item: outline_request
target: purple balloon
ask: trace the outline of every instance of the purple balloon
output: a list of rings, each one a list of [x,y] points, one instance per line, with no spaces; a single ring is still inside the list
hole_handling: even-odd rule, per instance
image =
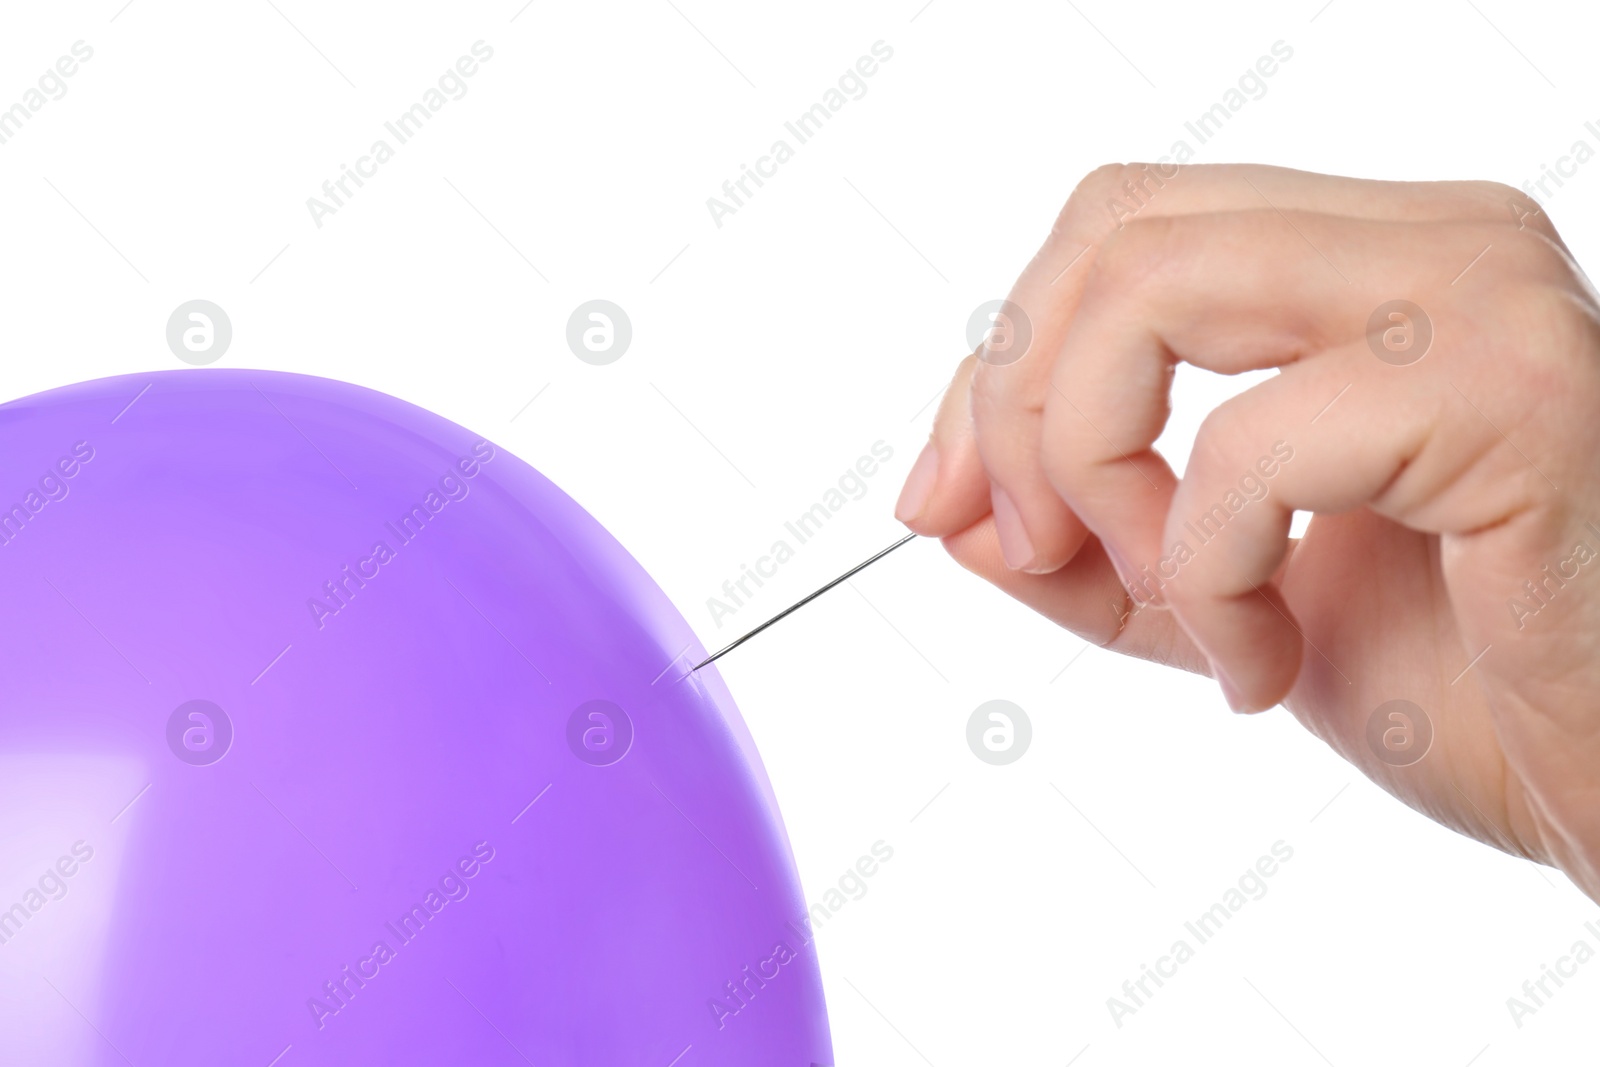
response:
[[[0,406],[0,886],[0,1059],[4,1064],[301,1067],[312,1065],[790,1065],[833,1062],[815,946],[778,807],[748,731],[714,668],[689,673],[705,651],[660,588],[594,519],[531,467],[479,436],[403,401],[343,383],[282,373],[209,369],[130,376],[71,386]]]

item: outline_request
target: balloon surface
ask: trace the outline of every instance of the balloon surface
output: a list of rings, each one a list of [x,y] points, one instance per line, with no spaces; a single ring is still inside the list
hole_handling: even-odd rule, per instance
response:
[[[0,406],[0,876],[0,1064],[59,1067],[403,1065],[686,1067],[833,1063],[815,946],[776,802],[748,732],[713,666],[689,674],[705,650],[640,565],[590,516],[525,462],[465,429],[395,398],[334,381],[272,372],[207,369],[130,376],[71,386]]]

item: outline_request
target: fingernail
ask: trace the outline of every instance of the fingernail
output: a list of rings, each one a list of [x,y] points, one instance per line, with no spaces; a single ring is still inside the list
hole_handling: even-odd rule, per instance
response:
[[[1165,602],[1159,581],[1152,581],[1148,569],[1141,576],[1116,549],[1106,542],[1101,543],[1118,576],[1119,582],[1140,607],[1165,607]]]
[[[1130,577],[1131,572],[1121,554],[1107,541],[1102,541],[1102,546],[1116,573],[1120,584],[1126,589],[1133,589]]]
[[[995,486],[991,494],[996,530],[1003,557],[1008,567],[1013,570],[1026,569],[1034,560],[1036,553],[1016,506],[1005,490]]]
[[[919,517],[930,499],[937,480],[938,470],[938,455],[933,443],[929,442],[923,449],[908,475],[895,508],[895,518],[903,523],[909,523]]]
[[[1241,693],[1226,674],[1213,664],[1213,670],[1222,692],[1231,710],[1237,713],[1245,713],[1253,710]]]

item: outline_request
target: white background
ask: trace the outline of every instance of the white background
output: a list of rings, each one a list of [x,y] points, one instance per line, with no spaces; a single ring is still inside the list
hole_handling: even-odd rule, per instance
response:
[[[1294,56],[1197,157],[1391,178],[1535,179],[1600,117],[1592,52],[1600,18],[1571,4],[1346,0],[1214,4],[909,0],[771,5],[712,0],[315,5],[301,0],[99,0],[75,5],[7,5],[0,17],[0,107],[15,101],[80,38],[95,55],[0,153],[5,399],[104,375],[181,366],[164,344],[165,319],[181,301],[209,298],[230,313],[235,341],[219,365],[291,370],[354,381],[417,402],[499,441],[545,472],[616,533],[715,648],[898,536],[891,508],[978,303],[1003,296],[1081,174],[1102,162],[1158,157],[1279,39]],[[1279,711],[1232,717],[1211,683],[1090,649],[961,572],[933,543],[915,543],[723,661],[781,800],[807,895],[815,901],[880,838],[895,856],[818,935],[839,1064],[1558,1064],[1592,1060],[1600,963],[1590,964],[1519,1030],[1505,1001],[1582,936],[1595,910],[1560,876],[1462,839],[1391,800]],[[748,605],[718,628],[704,605],[880,439],[895,457]],[[1115,1026],[1105,1004],[1280,839],[1295,850],[1268,887],[1136,1014]],[[320,230],[304,205],[480,38],[495,57]],[[721,229],[704,204],[881,39],[894,58]],[[599,296],[628,310],[635,341],[615,365],[586,366],[565,348],[565,320],[580,302]],[[1035,726],[1031,749],[1009,767],[985,766],[965,746],[968,714],[993,697],[1020,703]],[[1595,260],[1600,162],[1590,163],[1547,204],[1581,261]],[[1246,384],[1183,372],[1166,448],[1177,464],[1205,409]]]

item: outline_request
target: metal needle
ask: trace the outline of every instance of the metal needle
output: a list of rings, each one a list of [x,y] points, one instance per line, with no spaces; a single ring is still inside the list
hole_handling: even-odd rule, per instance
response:
[[[808,595],[695,666],[690,673],[696,671],[724,655],[824,593],[838,585],[918,536],[913,533],[894,543]]]

